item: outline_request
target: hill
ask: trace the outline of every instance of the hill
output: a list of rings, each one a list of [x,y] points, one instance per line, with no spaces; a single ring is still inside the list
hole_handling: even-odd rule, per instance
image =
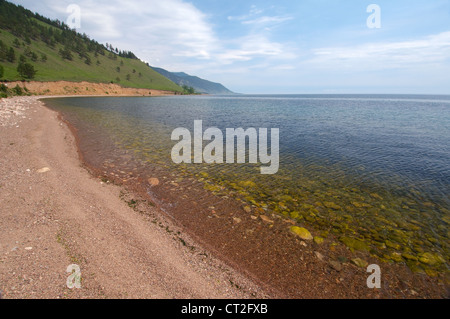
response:
[[[36,81],[66,81],[77,82],[86,81],[96,83],[115,83],[125,87],[183,92],[182,88],[152,69],[145,63],[137,58],[132,52],[119,50],[111,45],[106,46],[90,39],[87,35],[78,33],[60,21],[48,19],[38,14],[4,0],[0,0],[0,80],[5,81],[31,80]]]
[[[192,76],[187,74],[183,72],[170,72],[162,68],[152,67],[155,71],[169,79],[175,83],[182,87],[184,86],[193,87],[196,92],[208,94],[236,94],[231,91],[221,84],[202,79],[196,76]]]

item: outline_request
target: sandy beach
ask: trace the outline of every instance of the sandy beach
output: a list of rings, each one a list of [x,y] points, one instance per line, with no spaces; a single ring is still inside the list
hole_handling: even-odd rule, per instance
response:
[[[81,164],[77,151],[74,138],[67,126],[58,119],[58,114],[44,107],[37,97],[16,97],[0,100],[0,294],[3,299],[30,298],[165,298],[263,298],[271,296],[256,285],[208,254],[193,242],[155,208],[149,207],[145,216],[130,208],[124,199],[127,195],[120,187],[106,184],[91,176]],[[81,289],[68,289],[67,284],[67,266],[77,264],[81,271]]]
[[[187,232],[151,203],[139,200],[140,208],[129,203],[138,197],[125,187],[115,186],[91,175],[80,159],[77,148],[76,138],[55,111],[50,110],[36,97],[18,97],[0,100],[0,293],[2,298],[161,298],[165,299],[218,298],[233,299],[256,298],[445,298],[447,294],[446,286],[436,279],[422,274],[413,274],[403,265],[383,266],[383,289],[368,289],[366,285],[367,270],[349,262],[335,263],[335,254],[352,258],[349,250],[337,245],[333,253],[323,246],[301,242],[286,231],[286,221],[274,215],[256,220],[246,215],[229,216],[220,211],[204,225],[200,225],[196,215],[190,214],[185,223],[215,230],[209,240],[199,241],[196,232]],[[67,284],[67,266],[77,264],[81,271],[81,289],[68,289]],[[255,228],[260,237],[247,236],[249,226]]]

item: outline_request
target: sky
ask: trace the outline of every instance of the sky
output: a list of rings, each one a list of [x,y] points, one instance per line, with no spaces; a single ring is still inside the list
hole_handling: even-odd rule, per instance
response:
[[[12,2],[52,19],[58,19],[78,27],[78,31],[103,44],[109,43],[122,50],[133,51],[141,60],[173,72],[184,72],[223,84],[234,92],[265,94],[340,94],[349,93],[450,94],[450,0],[341,0],[279,0],[275,1],[213,0],[129,0],[125,1],[113,0],[12,0]],[[80,10],[79,20],[74,19],[71,3],[77,5]]]

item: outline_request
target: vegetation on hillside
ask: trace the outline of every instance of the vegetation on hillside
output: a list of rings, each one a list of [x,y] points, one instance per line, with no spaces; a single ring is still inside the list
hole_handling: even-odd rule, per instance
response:
[[[150,68],[147,64],[139,60],[133,52],[120,50],[109,44],[103,45],[83,34],[70,29],[66,24],[57,20],[51,20],[28,10],[21,6],[17,6],[4,0],[0,0],[0,80],[5,81],[27,80],[46,81],[58,81],[62,80],[75,82],[86,81],[98,83],[115,83],[128,87],[184,92],[182,88]]]

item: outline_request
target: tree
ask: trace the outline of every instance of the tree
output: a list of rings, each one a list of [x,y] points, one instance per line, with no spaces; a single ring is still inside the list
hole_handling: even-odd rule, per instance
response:
[[[70,49],[66,48],[59,50],[59,54],[60,54],[62,58],[67,60],[72,61],[73,57],[73,56]]]
[[[21,47],[21,43],[20,42],[16,37],[14,41],[13,40],[13,44],[16,48],[20,48]]]
[[[188,85],[183,85],[182,87],[184,91],[185,94],[195,94],[195,89],[192,87],[186,86]]]
[[[20,75],[24,78],[29,79],[33,79],[35,75],[37,72],[34,68],[34,66],[28,63],[20,63],[18,66],[17,70]]]
[[[47,62],[47,55],[45,54],[41,54],[41,62],[45,62],[43,63]]]
[[[116,70],[119,74],[121,70],[120,67],[116,67]]]
[[[4,74],[4,68],[1,64],[0,66],[0,78],[2,78]]]
[[[33,51],[31,55],[31,59],[33,62],[37,62],[38,60],[38,55],[34,52]]]
[[[8,62],[14,63],[16,59],[16,57],[14,49],[11,46],[9,50],[7,53],[6,57]]]
[[[131,80],[131,76],[132,75],[128,74],[127,73],[126,78],[129,82]]]

